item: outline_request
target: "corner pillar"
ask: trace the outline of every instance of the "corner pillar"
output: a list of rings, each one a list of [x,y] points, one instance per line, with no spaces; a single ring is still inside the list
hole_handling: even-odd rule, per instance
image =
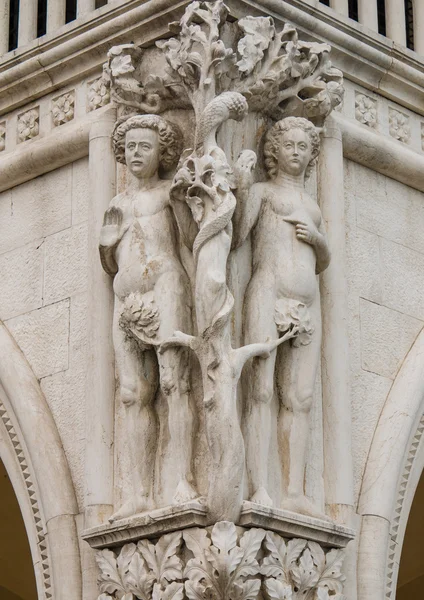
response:
[[[331,517],[342,523],[349,523],[353,497],[353,472],[351,448],[351,415],[349,389],[348,324],[348,301],[346,276],[344,194],[343,159],[343,148],[341,131],[333,119],[328,118],[324,130],[318,168],[318,191],[321,210],[326,225],[329,245],[332,257],[330,265],[322,274],[320,279],[323,328],[322,355],[322,369],[325,495],[327,508]]]

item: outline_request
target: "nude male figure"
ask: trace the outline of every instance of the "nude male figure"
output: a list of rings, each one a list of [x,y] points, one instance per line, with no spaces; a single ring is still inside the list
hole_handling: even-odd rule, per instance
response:
[[[316,275],[328,266],[330,258],[321,212],[317,204],[307,193],[304,186],[305,174],[319,152],[319,136],[313,124],[302,118],[289,117],[280,121],[268,132],[264,149],[266,167],[271,180],[253,184],[247,197],[239,203],[235,217],[235,245],[241,245],[252,231],[253,273],[246,292],[244,308],[244,343],[263,342],[277,337],[292,328],[299,332],[294,339],[283,344],[267,358],[254,358],[248,376],[247,386],[248,396],[244,420],[247,466],[251,487],[251,500],[270,507],[272,502],[268,492],[268,460],[271,423],[271,403],[275,386],[280,402],[278,439],[282,460],[285,465],[283,473],[287,495],[282,507],[301,513],[318,516],[319,512],[304,495],[304,479],[309,430],[309,418],[321,346],[321,321],[318,285]],[[246,165],[247,172],[252,165]]]
[[[198,496],[194,487],[191,467],[193,418],[189,402],[189,379],[187,350],[173,347],[158,353],[159,343],[168,338],[178,329],[191,334],[191,302],[189,281],[179,257],[176,225],[169,198],[170,181],[159,179],[159,168],[169,169],[175,166],[180,154],[181,131],[157,115],[132,116],[117,127],[114,134],[114,149],[117,160],[127,165],[129,181],[127,189],[113,199],[105,215],[100,237],[100,253],[103,267],[114,279],[115,305],[113,327],[113,338],[120,397],[126,408],[126,424],[133,482],[132,495],[112,518],[123,518],[151,508],[157,433],[157,421],[153,403],[159,382],[168,402],[171,451],[178,469],[179,482],[174,497],[176,503],[188,501]]]

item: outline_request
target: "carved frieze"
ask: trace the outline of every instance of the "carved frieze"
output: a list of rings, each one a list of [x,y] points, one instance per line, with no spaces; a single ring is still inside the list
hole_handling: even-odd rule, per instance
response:
[[[400,141],[404,143],[408,143],[410,139],[411,134],[410,121],[409,117],[403,113],[399,111],[389,107],[389,132],[391,136]]]
[[[88,83],[87,104],[87,109],[89,112],[97,109],[110,103],[110,91],[109,80],[102,76]]]
[[[98,583],[101,594],[97,600],[146,600],[151,599],[198,600],[203,597],[215,600],[227,600],[232,597],[241,600],[256,600],[260,593],[271,600],[342,600],[344,576],[342,572],[344,553],[339,549],[326,550],[315,542],[304,539],[286,540],[276,533],[255,528],[242,530],[230,522],[218,522],[211,529],[193,528],[166,534],[153,543],[147,540],[141,540],[136,544],[126,544],[117,551],[106,549],[98,552],[96,558],[100,571]]]
[[[18,115],[17,127],[18,139],[18,143],[31,139],[39,135],[39,127],[40,111],[38,106]]]
[[[361,123],[368,126],[368,127],[375,128],[377,124],[377,103],[375,99],[369,97],[364,94],[356,92],[355,95],[355,118]]]
[[[72,90],[52,100],[52,120],[54,126],[58,126],[63,124],[73,119],[75,110],[75,92],[76,91]]]

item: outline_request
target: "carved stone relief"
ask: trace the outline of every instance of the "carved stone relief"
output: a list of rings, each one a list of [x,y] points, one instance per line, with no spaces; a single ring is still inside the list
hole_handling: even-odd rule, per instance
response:
[[[74,118],[75,106],[75,91],[73,90],[69,92],[64,94],[52,100],[52,120],[54,126],[58,126],[67,122]]]
[[[103,106],[107,105],[110,101],[110,97],[109,82],[102,76],[88,83],[87,106],[88,111],[92,111]]]
[[[403,113],[394,109],[389,108],[389,129],[390,135],[401,142],[408,143],[411,135],[411,131],[409,121],[409,117]]]
[[[156,415],[152,405],[158,387],[167,400],[170,443],[179,474],[173,502],[184,502],[203,494],[211,519],[237,521],[244,493],[245,447],[251,501],[271,506],[273,501],[267,490],[270,408],[275,386],[281,403],[278,442],[284,461],[285,508],[317,516],[320,511],[305,497],[304,481],[311,401],[320,351],[321,327],[316,276],[328,265],[329,255],[320,210],[304,189],[304,181],[320,150],[317,126],[343,98],[342,74],[329,61],[329,45],[302,42],[290,24],[277,32],[271,17],[247,17],[230,25],[226,6],[221,1],[189,4],[181,21],[170,26],[176,37],[156,42],[158,60],[166,59],[166,66],[151,75],[145,51],[128,44],[110,49],[105,72],[111,82],[111,96],[121,112],[113,139],[117,161],[126,163],[129,173],[128,188],[114,199],[106,215],[99,245],[104,268],[114,279],[115,303],[114,341],[121,400],[126,405],[128,446],[132,459],[133,493],[113,518],[121,518],[157,506],[151,490],[156,453]],[[228,156],[216,139],[228,120],[239,122],[259,112],[267,119],[281,119],[267,132],[264,155],[269,181],[255,184],[256,151],[244,149],[237,160]],[[244,299],[244,346],[233,348],[232,332],[233,296],[226,279],[229,253],[244,243],[251,232],[254,271]],[[190,399],[189,350],[198,358],[203,386],[203,420],[208,449],[207,470],[208,489],[197,491],[192,470],[194,428]],[[192,148],[185,148],[173,180],[159,178],[159,171],[174,169],[183,148],[177,145],[183,138],[171,121],[154,115],[181,108],[194,112],[195,126]],[[243,378],[246,388],[242,424],[237,409],[238,385],[244,365],[253,358]],[[190,256],[191,269],[180,260],[183,246]],[[141,462],[138,448],[146,449]]]
[[[31,139],[35,137],[39,134],[39,106],[36,107],[18,115],[17,129],[18,133],[18,143]]]
[[[363,94],[356,92],[355,95],[355,117],[359,122],[368,126],[372,128],[375,128],[377,124],[377,101]]]
[[[98,583],[101,594],[98,600],[110,600],[116,598],[124,600],[171,599],[175,600],[209,598],[216,600],[235,598],[242,600],[255,600],[261,592],[271,600],[344,600],[342,594],[344,577],[341,570],[343,562],[343,551],[338,549],[323,549],[318,543],[302,539],[286,540],[278,534],[260,529],[239,530],[230,522],[217,522],[210,531],[198,527],[163,535],[155,544],[143,539],[136,544],[126,544],[117,552],[107,549],[98,552],[96,558],[100,571]]]
[[[110,49],[104,70],[119,117],[112,136],[116,159],[127,166],[125,184],[106,211],[100,237],[100,258],[105,271],[112,277],[115,300],[113,331],[117,379],[128,465],[125,497],[117,506],[110,525],[91,530],[85,536],[95,548],[102,535],[121,550],[103,549],[98,555],[101,598],[256,598],[261,590],[268,598],[342,598],[341,550],[324,551],[317,542],[295,539],[286,542],[279,535],[254,527],[242,534],[237,531],[244,499],[263,510],[266,530],[274,506],[285,514],[301,513],[325,529],[333,526],[304,489],[311,409],[321,346],[321,319],[317,275],[329,265],[330,257],[321,211],[304,186],[320,151],[319,129],[332,109],[341,103],[343,95],[342,75],[329,61],[329,45],[303,42],[290,24],[278,31],[270,17],[250,17],[230,21],[223,1],[190,3],[179,23],[169,25],[174,37],[158,41],[155,48],[139,49],[130,43]],[[202,526],[162,536],[157,542],[124,543],[168,529],[179,518],[182,528],[201,522]],[[246,248],[251,258],[238,266],[246,272],[243,290],[228,274]],[[270,444],[279,447],[279,466],[269,473]],[[167,455],[173,471],[163,471]],[[233,145],[236,130],[244,142]],[[101,99],[93,93],[93,110]],[[235,322],[242,333],[235,335]]]

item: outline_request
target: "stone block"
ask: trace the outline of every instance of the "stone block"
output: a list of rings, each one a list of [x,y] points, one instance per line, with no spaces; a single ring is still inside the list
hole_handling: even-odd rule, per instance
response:
[[[52,413],[61,438],[70,469],[80,511],[84,506],[84,463],[85,441],[85,371],[69,369],[64,371],[42,378],[40,384]]]
[[[30,242],[47,236],[71,226],[71,165],[51,172],[13,188],[10,193],[10,205],[6,197],[6,206],[0,209],[0,214],[2,226],[2,234],[0,238],[0,253],[25,245]]]
[[[362,354],[362,368],[388,378],[394,379],[408,351],[415,340],[424,323],[421,321],[386,307],[361,299],[360,308],[361,342]]]
[[[422,254],[398,244],[381,239],[380,248],[381,255],[382,285],[383,304],[388,307],[424,321],[424,258]]]
[[[88,211],[90,187],[89,179],[88,158],[83,158],[72,163],[72,225],[86,221],[88,218]]]
[[[377,172],[356,163],[351,163],[353,166],[351,175],[348,182],[348,186],[347,191],[353,192],[356,197],[367,199],[370,203],[378,198],[384,200],[386,196],[385,180],[385,176]]]
[[[39,378],[64,370],[68,368],[69,313],[69,299],[49,305],[6,321],[6,325],[33,369],[35,374]]]
[[[86,360],[87,358],[87,338],[88,314],[87,293],[83,293],[72,297],[70,300],[70,326],[69,363],[71,368],[85,373],[87,366]]]
[[[352,416],[352,447],[354,474],[354,497],[356,502],[359,495],[362,479],[370,447],[376,426],[381,412],[392,384],[392,380],[388,378],[367,371],[359,370],[351,379],[350,394],[351,398]]]
[[[423,193],[418,192],[414,193],[411,189],[404,185],[385,178],[386,195],[383,199],[381,196],[365,198],[358,197],[356,202],[357,206],[357,226],[397,243],[411,248],[424,254],[424,237],[422,233],[424,226]]]
[[[374,234],[355,227],[348,230],[346,238],[346,251],[348,272],[347,273],[349,294],[359,297],[363,297],[374,302],[381,303],[382,299],[382,291],[379,238]]]
[[[5,320],[35,309],[42,305],[44,250],[43,241],[41,240],[0,255],[0,271],[4,283],[0,288],[0,319]]]
[[[44,287],[44,303],[49,304],[86,290],[87,286],[87,258],[88,254],[87,245],[87,224],[83,223],[48,237],[45,243],[45,264]]]

